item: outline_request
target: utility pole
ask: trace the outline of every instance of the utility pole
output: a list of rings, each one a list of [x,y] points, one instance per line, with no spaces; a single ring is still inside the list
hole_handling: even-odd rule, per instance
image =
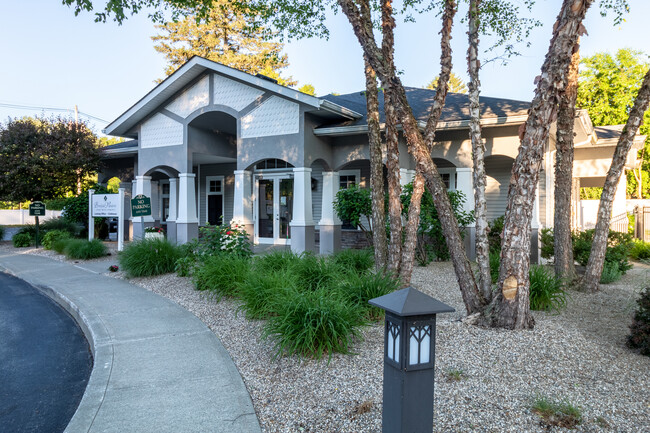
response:
[[[79,168],[77,171],[77,195],[80,195],[82,192],[81,171]],[[75,128],[78,128],[79,120],[79,114],[78,107],[75,103],[74,107],[75,117]]]

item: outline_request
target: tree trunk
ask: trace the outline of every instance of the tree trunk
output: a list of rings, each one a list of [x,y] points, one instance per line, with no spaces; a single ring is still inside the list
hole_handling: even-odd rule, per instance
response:
[[[400,273],[401,252],[402,242],[402,207],[400,198],[401,192],[399,159],[398,136],[396,125],[396,118],[392,102],[392,98],[389,90],[384,92],[384,107],[386,122],[385,132],[386,140],[386,158],[388,189],[388,208],[390,228],[390,240],[388,248],[388,270],[396,276]]]
[[[461,292],[468,314],[480,312],[486,305],[476,285],[471,267],[464,250],[463,241],[443,182],[432,159],[428,143],[433,143],[432,139],[426,142],[408,103],[403,85],[393,69],[387,66],[382,53],[377,46],[374,37],[369,5],[367,1],[357,2],[353,0],[337,0],[352,26],[355,34],[365,54],[384,86],[392,89],[395,97],[394,101],[409,147],[409,151],[417,162],[416,170],[424,176],[426,185],[431,193],[440,218],[442,229],[447,242]],[[445,46],[441,55],[441,68],[444,72],[451,64],[451,51],[449,44],[453,20],[456,10],[456,2],[448,0],[445,4],[441,45]],[[437,101],[432,108],[425,132],[427,138],[433,135],[437,121],[434,117],[442,108]],[[436,101],[440,95],[444,106],[444,95],[437,92]]]
[[[571,281],[576,277],[571,234],[571,199],[573,174],[574,146],[574,128],[575,110],[578,82],[578,72],[580,59],[579,44],[576,44],[568,75],[566,88],[560,98],[557,123],[556,144],[555,186],[554,219],[554,244],[555,276]]]
[[[408,219],[405,231],[405,239],[402,251],[402,256],[400,272],[400,281],[403,287],[409,286],[410,284],[415,258],[415,251],[418,240],[418,231],[420,219],[421,205],[421,200],[425,190],[424,177],[418,172],[413,180],[413,189],[409,206]]]
[[[378,93],[376,75],[366,59],[365,64],[366,88],[366,97],[368,117],[368,129],[370,161],[370,178],[372,209],[372,225],[373,241],[375,261],[375,267],[378,271],[386,269],[387,264],[387,242],[385,229],[384,182],[382,155],[382,142],[379,122],[378,99]]]
[[[638,93],[626,124],[619,138],[605,182],[602,193],[590,256],[587,265],[586,271],[581,283],[582,289],[593,292],[599,290],[599,281],[602,273],[607,245],[613,200],[624,166],[626,159],[640,125],[644,122],[642,117],[650,104],[650,70],[648,70]]]
[[[513,329],[533,328],[534,320],[530,312],[529,294],[530,240],[532,212],[544,150],[544,146],[548,139],[550,125],[555,120],[560,93],[564,88],[573,50],[579,36],[586,31],[581,23],[593,0],[564,0],[561,10],[553,29],[553,37],[540,74],[536,79],[537,86],[527,121],[520,129],[521,144],[519,152],[513,166],[510,182],[505,216],[498,286],[490,306],[485,311],[484,318],[486,323],[492,326]]]
[[[485,161],[485,146],[481,135],[479,98],[480,92],[478,49],[479,39],[478,35],[481,0],[471,0],[469,10],[469,45],[467,57],[470,80],[468,86],[468,93],[470,116],[469,133],[472,145],[474,194],[475,204],[474,208],[476,259],[478,265],[479,277],[478,286],[486,302],[490,302],[492,295],[492,286],[489,261],[489,245],[488,234],[489,228],[487,218],[487,206],[485,194],[486,182]]]

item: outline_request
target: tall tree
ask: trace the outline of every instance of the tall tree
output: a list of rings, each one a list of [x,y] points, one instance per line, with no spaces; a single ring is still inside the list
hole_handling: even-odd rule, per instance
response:
[[[611,216],[613,198],[619,181],[623,171],[624,165],[640,125],[643,123],[644,114],[650,105],[650,68],[646,73],[631,110],[627,121],[619,138],[605,182],[599,206],[597,219],[591,251],[584,276],[581,283],[582,288],[587,291],[597,291],[599,287],[599,282],[603,269]]]
[[[561,95],[558,112],[556,138],[555,191],[554,200],[554,243],[555,273],[557,277],[573,280],[575,276],[575,271],[571,231],[571,220],[570,216],[573,173],[574,147],[574,131],[575,107],[578,83],[578,74],[580,57],[579,50],[579,44],[576,44],[570,66],[565,89]]]
[[[156,25],[161,34],[151,37],[157,43],[154,48],[167,58],[168,66],[165,72],[170,75],[193,56],[197,55],[254,75],[258,73],[277,79],[280,84],[289,86],[297,84],[293,79],[280,77],[280,72],[289,65],[287,55],[282,53],[283,43],[271,41],[275,34],[259,26],[254,16],[236,11],[234,0],[213,0],[206,16],[197,15],[196,8],[187,8],[183,19]]]
[[[448,86],[449,92],[456,93],[466,94],[468,91],[468,87],[459,76],[452,72],[449,77]],[[438,87],[439,77],[440,76],[436,76],[433,80],[426,85],[425,88],[434,90]]]
[[[0,197],[6,200],[17,202],[63,197],[67,193],[76,190],[78,176],[85,178],[97,171],[100,164],[100,155],[96,137],[84,123],[61,118],[24,118],[11,120],[0,127]]]

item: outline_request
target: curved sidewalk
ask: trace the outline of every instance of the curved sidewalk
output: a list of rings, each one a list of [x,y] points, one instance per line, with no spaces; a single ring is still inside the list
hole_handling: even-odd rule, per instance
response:
[[[93,352],[94,364],[89,382],[80,405],[65,432],[204,432],[253,433],[261,431],[250,397],[240,376],[229,355],[214,334],[195,316],[171,301],[121,280],[101,275],[89,269],[35,255],[0,252],[0,270],[14,275],[38,287],[68,310],[82,328]]]

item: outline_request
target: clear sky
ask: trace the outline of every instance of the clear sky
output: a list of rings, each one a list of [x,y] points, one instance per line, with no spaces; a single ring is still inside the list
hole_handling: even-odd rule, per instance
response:
[[[53,113],[49,108],[73,109],[75,103],[81,112],[106,121],[90,119],[97,133],[154,87],[154,80],[164,77],[165,59],[154,50],[150,37],[157,32],[145,14],[129,18],[123,25],[95,23],[92,14],[86,13],[75,17],[73,11],[56,0],[0,0],[0,122],[5,122],[7,118],[44,113],[48,115]],[[286,73],[303,84],[309,83],[315,86],[318,96],[332,92],[345,93],[363,90],[365,85],[360,48],[343,14],[332,15],[327,22],[332,34],[329,40],[304,40],[288,43],[285,47],[291,65]],[[523,100],[531,100],[534,88],[533,79],[539,72],[550,38],[551,28],[561,4],[561,0],[538,0],[533,15],[545,24],[532,33],[530,48],[520,47],[522,56],[511,60],[506,67],[499,62],[485,63],[481,71],[482,95]],[[398,23],[396,34],[396,64],[403,73],[402,79],[406,86],[422,87],[437,75],[439,58],[439,40],[440,20],[434,15],[420,15],[417,23]],[[614,26],[612,18],[600,18],[598,7],[591,7],[585,25],[590,35],[583,38],[581,51],[584,56],[600,51],[614,51],[627,46],[650,54],[650,28],[647,18],[650,14],[650,1],[630,0],[631,10],[622,26]],[[453,39],[455,72],[466,80],[466,30],[457,19]],[[21,109],[2,106],[7,104],[24,106],[45,107],[45,110]],[[94,0],[95,5],[103,5],[107,0]],[[487,47],[487,37],[481,41]]]

